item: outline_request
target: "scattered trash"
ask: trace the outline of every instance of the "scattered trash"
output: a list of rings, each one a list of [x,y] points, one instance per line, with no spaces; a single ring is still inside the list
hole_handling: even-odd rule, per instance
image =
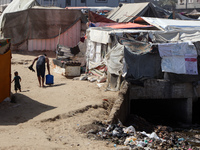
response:
[[[136,145],[137,144],[136,139],[137,141],[137,138],[133,136],[131,136],[127,138],[126,139],[124,143],[124,145],[130,145],[128,144],[132,145]]]
[[[98,79],[97,80],[98,83],[101,83],[106,81],[107,79],[107,77],[105,75],[103,76]]]
[[[179,138],[178,141],[180,142],[181,141],[185,141],[185,139],[183,138]]]
[[[144,131],[139,133],[143,134],[152,139],[153,139],[161,140],[166,141],[158,137],[156,133],[154,132],[153,132],[150,134],[148,134]]]
[[[100,88],[105,84],[103,83],[97,83],[97,86]]]
[[[81,75],[79,79],[80,80],[87,80],[88,78],[87,74],[83,75]]]
[[[168,150],[176,149],[180,149],[191,150],[192,146],[189,142],[184,136],[184,138],[179,135],[175,135],[174,133],[170,133],[172,129],[165,126],[157,126],[157,127],[154,132],[150,133],[147,133],[144,131],[141,132],[139,131],[136,132],[135,127],[132,125],[127,127],[123,126],[123,125],[119,119],[117,124],[111,124],[104,126],[99,130],[95,131],[91,130],[87,133],[91,135],[92,134],[97,136],[97,138],[95,139],[101,138],[99,139],[111,141],[114,143],[114,147],[116,147],[116,149],[120,149],[121,146],[127,146],[122,148],[123,149],[170,149]]]
[[[88,77],[88,81],[93,82],[97,81],[97,78],[95,77]]]
[[[135,136],[136,134],[136,132],[134,127],[132,126],[127,127],[129,128],[125,128],[123,129],[124,133],[134,133]]]

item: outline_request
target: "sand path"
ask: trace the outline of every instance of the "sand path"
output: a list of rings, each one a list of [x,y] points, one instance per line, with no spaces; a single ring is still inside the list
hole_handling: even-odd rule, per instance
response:
[[[115,92],[104,91],[104,89],[99,89],[96,83],[92,83],[87,81],[81,81],[69,79],[54,72],[51,66],[51,72],[54,76],[54,86],[48,86],[45,88],[39,88],[36,73],[32,72],[27,68],[38,53],[32,54],[26,54],[12,53],[12,79],[13,77],[14,71],[18,71],[22,79],[21,86],[23,92],[12,95],[15,97],[17,103],[3,102],[0,105],[0,149],[26,149],[42,149],[40,150],[49,149],[79,149],[83,150],[90,149],[112,149],[114,148],[112,143],[102,141],[98,141],[94,139],[88,139],[84,133],[79,132],[79,129],[85,125],[90,124],[95,121],[104,120],[107,116],[106,110],[101,107],[104,99],[112,100],[117,98],[117,93]],[[54,54],[49,54],[51,64]],[[14,93],[14,85],[13,83],[10,90]]]

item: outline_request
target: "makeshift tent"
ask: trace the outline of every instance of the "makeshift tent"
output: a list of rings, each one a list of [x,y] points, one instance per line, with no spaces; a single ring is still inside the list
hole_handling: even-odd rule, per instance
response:
[[[3,12],[1,16],[0,17],[0,26],[1,28],[3,18],[6,13],[10,13],[20,11],[25,10],[29,8],[32,8],[34,6],[39,6],[39,3],[35,0],[13,0],[6,8]]]
[[[104,65],[104,73],[107,69],[107,74],[112,76],[110,80],[108,80],[108,85],[112,85],[112,90],[117,90],[118,86],[119,87],[117,83],[119,78],[124,75],[127,81],[134,83],[140,83],[144,80],[149,78],[162,79],[164,78],[164,74],[168,73],[167,74],[169,78],[168,79],[173,82],[196,82],[200,80],[199,73],[199,69],[198,65],[200,61],[198,57],[200,53],[200,35],[199,30],[173,30],[169,31],[153,30],[136,30],[118,29],[114,29],[103,27],[98,27],[94,28],[89,28],[87,31],[87,51],[88,67],[92,73],[103,75],[103,71],[98,68],[102,68]],[[166,58],[160,53],[161,45],[166,48],[169,42],[174,47],[169,49]],[[179,68],[180,62],[182,67],[183,68]],[[178,50],[181,55],[177,55]],[[192,66],[192,70],[187,68]],[[170,64],[168,60],[172,60]],[[177,68],[182,69],[177,71]]]
[[[191,12],[186,14],[186,15],[191,16],[200,16],[200,12],[195,9]]]
[[[164,9],[163,8],[158,6],[153,3],[152,4],[153,6],[156,11],[159,15],[160,16],[163,18],[168,18],[172,13],[173,15],[173,12],[168,10]]]
[[[139,17],[134,20],[135,23],[140,23],[145,22],[158,28],[161,30],[172,30],[176,29],[177,31],[177,29],[182,30],[199,30],[200,28],[200,21],[198,20],[183,20],[167,19],[159,18],[143,17]]]
[[[28,50],[32,51],[33,50],[55,50],[58,43],[64,46],[73,47],[77,45],[80,40],[81,34],[81,29],[82,27],[81,22],[86,22],[86,18],[85,18],[80,10],[71,10],[61,9],[53,8],[55,9],[49,8],[38,7],[36,8],[32,8],[25,10],[17,12],[12,13],[8,13],[4,15],[2,27],[2,34],[4,38],[11,38],[12,44],[12,49]]]
[[[189,17],[187,17],[179,13],[176,13],[175,16],[176,19],[185,20],[197,20]]]
[[[127,38],[119,37],[119,41],[123,46],[124,44],[124,56],[127,68],[126,79],[128,82],[132,82],[134,83],[135,81],[142,80],[150,78],[156,78],[158,79],[163,77],[163,75],[161,69],[161,59],[158,52],[154,48],[153,49],[151,44],[144,42],[137,41],[133,39]]]
[[[0,53],[1,51],[0,58],[0,84],[1,82],[0,87],[0,102],[1,102],[8,97],[10,97],[11,87],[11,53],[9,45],[10,45],[10,40],[8,39],[1,39],[0,42]]]
[[[112,11],[110,13],[107,17],[109,19],[113,20],[117,22],[131,22],[136,18],[140,16],[151,17],[157,17],[161,18],[161,17],[156,11],[154,7],[155,6],[151,4],[153,3],[146,2],[144,3],[130,3],[128,4],[124,3],[116,8]]]

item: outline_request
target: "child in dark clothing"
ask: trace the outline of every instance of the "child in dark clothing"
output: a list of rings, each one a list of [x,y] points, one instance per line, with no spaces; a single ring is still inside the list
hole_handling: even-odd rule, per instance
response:
[[[16,71],[14,74],[15,76],[11,83],[14,81],[15,81],[15,86],[14,84],[15,91],[17,94],[17,89],[18,91],[18,88],[21,93],[21,88],[20,81],[21,83],[21,78],[22,77],[18,76],[18,72]]]

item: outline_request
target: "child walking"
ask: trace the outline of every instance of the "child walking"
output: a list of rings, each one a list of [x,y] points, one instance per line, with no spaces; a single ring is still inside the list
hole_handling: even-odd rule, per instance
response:
[[[21,78],[22,77],[18,76],[18,72],[16,71],[14,74],[15,76],[11,83],[14,81],[15,81],[15,85],[14,86],[16,94],[18,89],[21,93],[21,88],[20,81],[21,83]]]

